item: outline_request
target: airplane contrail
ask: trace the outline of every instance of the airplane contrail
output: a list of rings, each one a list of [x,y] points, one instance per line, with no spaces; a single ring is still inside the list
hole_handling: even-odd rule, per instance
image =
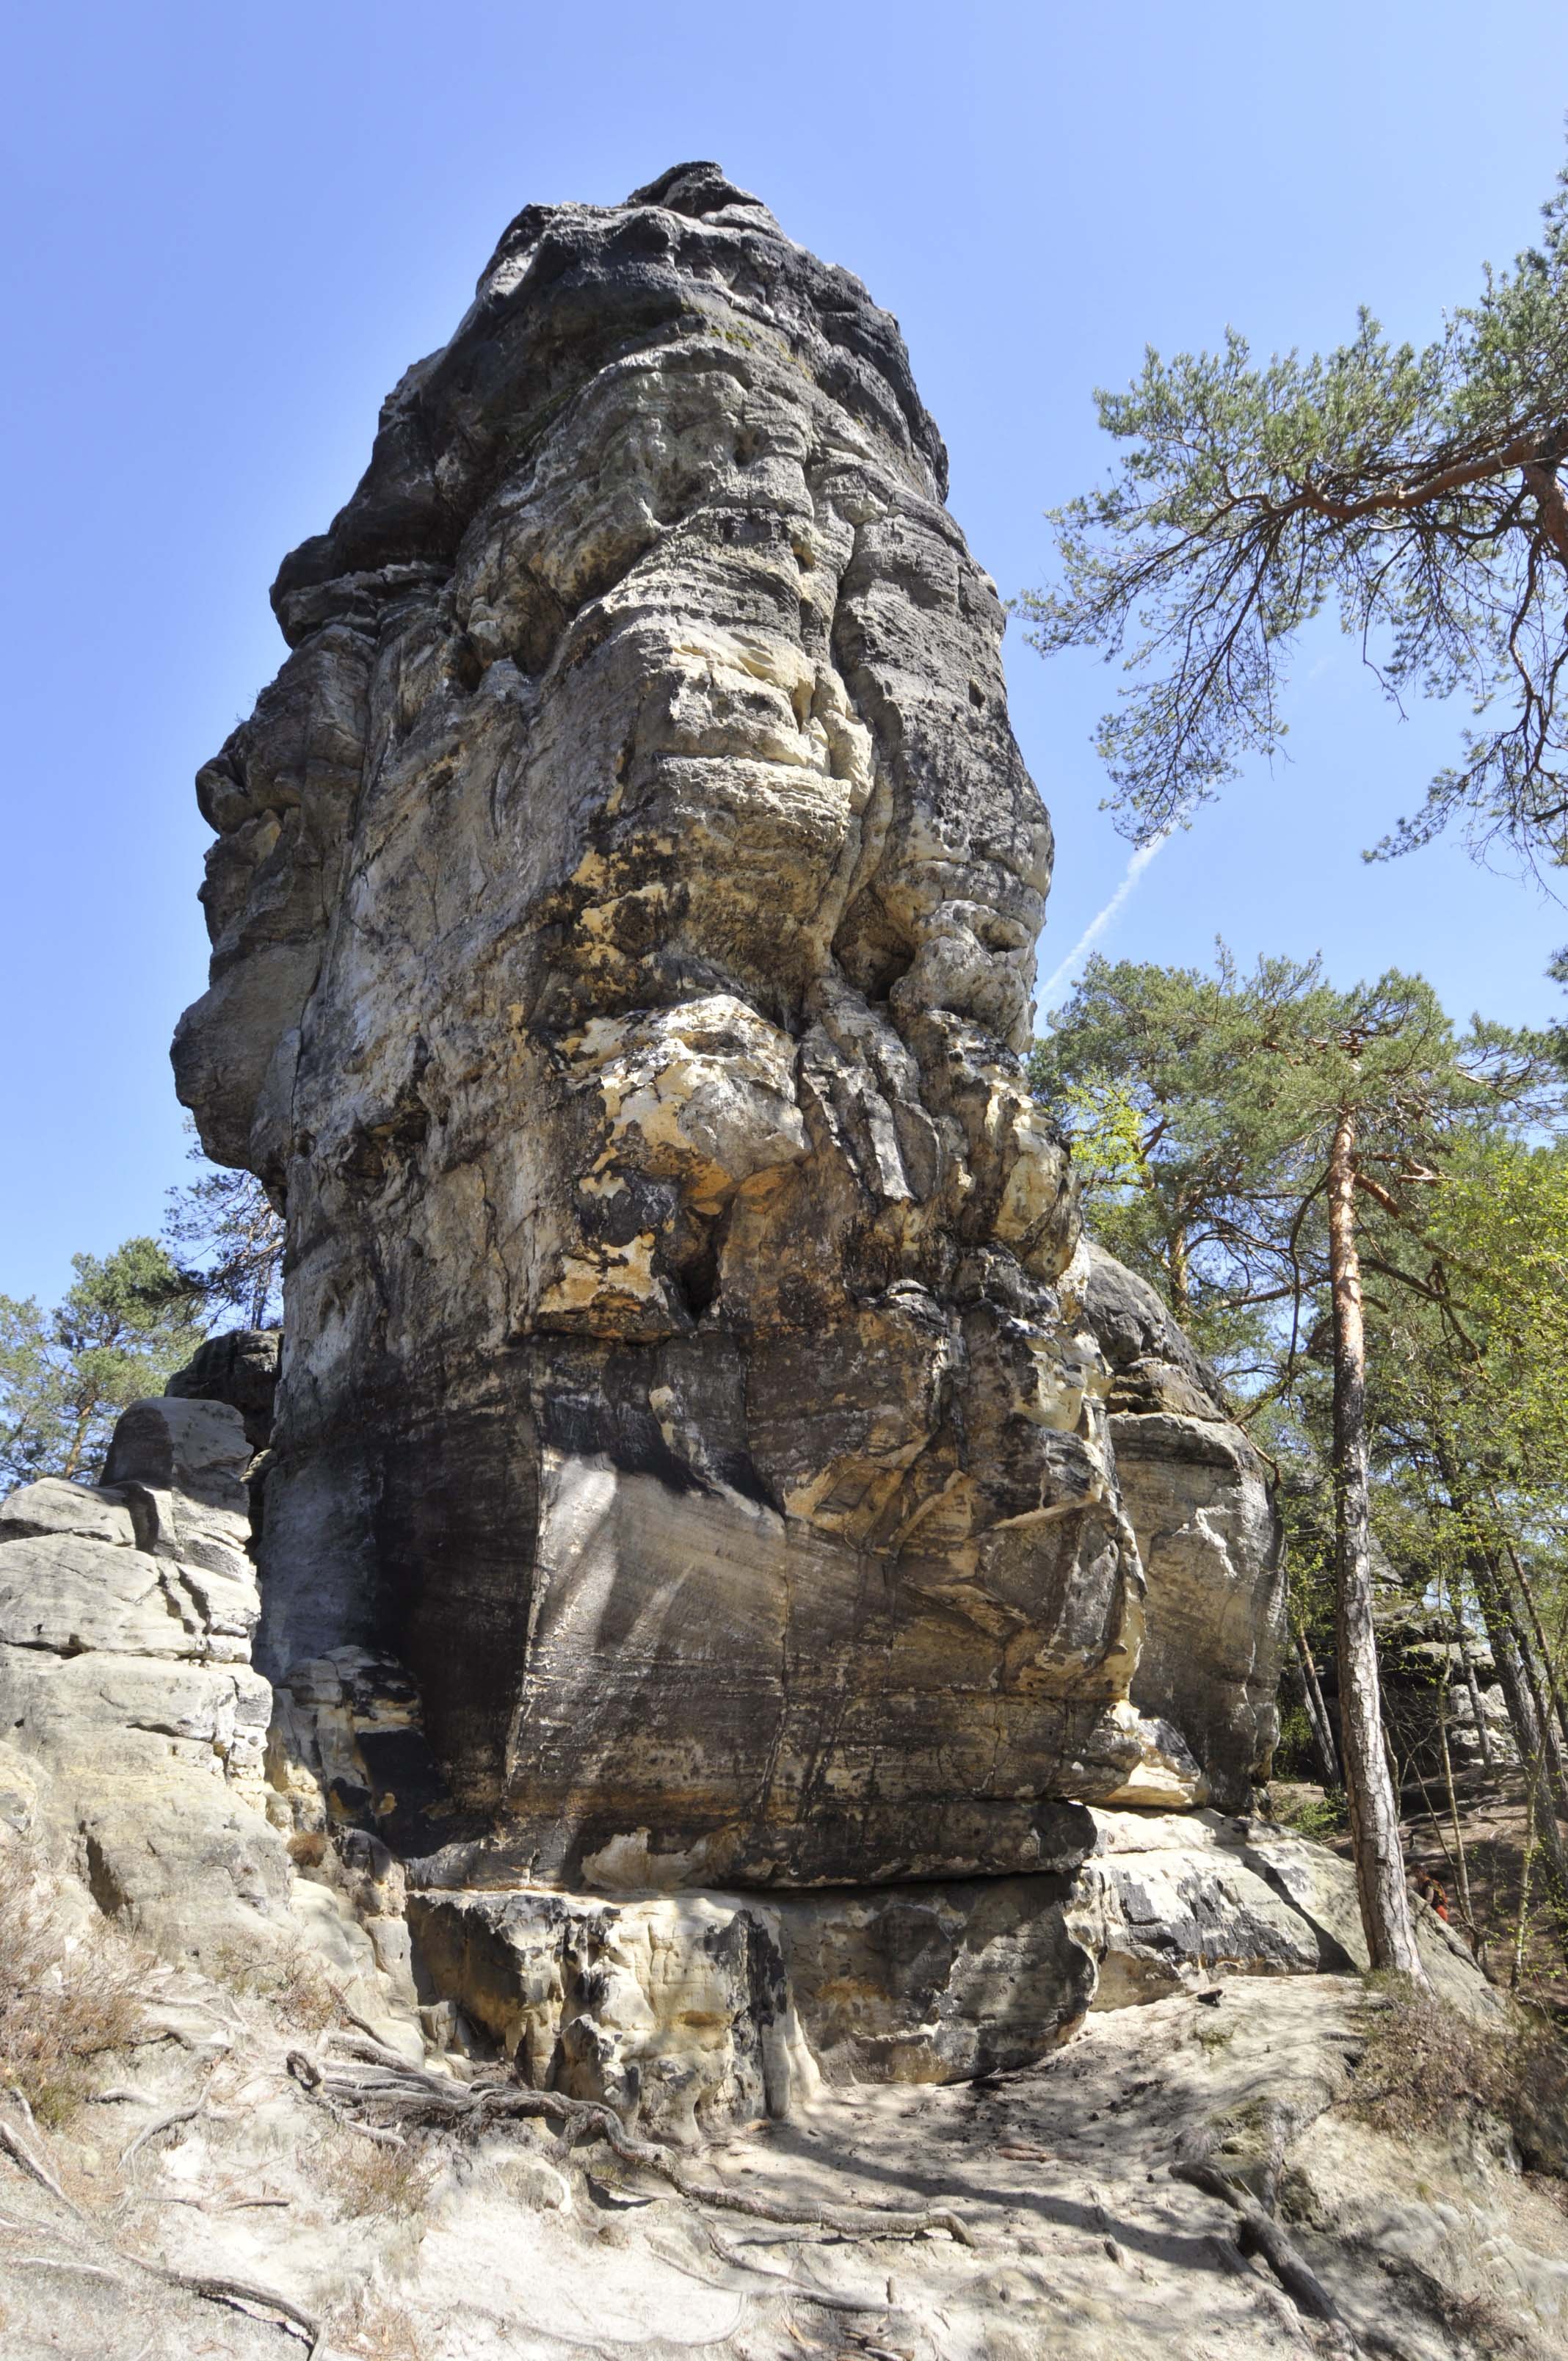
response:
[[[1058,989],[1070,976],[1089,950],[1115,917],[1145,871],[1173,832],[1168,828],[1133,851],[1123,877],[1112,896],[1086,928],[1078,941],[1039,991],[1039,1005],[1043,1014],[1053,1005]]]

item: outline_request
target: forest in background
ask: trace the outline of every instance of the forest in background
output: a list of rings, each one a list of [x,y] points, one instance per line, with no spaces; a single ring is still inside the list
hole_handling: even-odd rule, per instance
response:
[[[1393,975],[1345,992],[1326,982],[1317,962],[1266,961],[1242,976],[1222,948],[1211,974],[1095,959],[1033,1055],[1032,1082],[1070,1136],[1090,1234],[1157,1289],[1220,1378],[1233,1412],[1274,1473],[1286,1546],[1290,1647],[1279,1771],[1327,1790],[1310,1826],[1332,1835],[1346,1819],[1336,1658],[1335,1386],[1330,1196],[1334,1131],[1347,1104],[1356,1114],[1354,1203],[1365,1318],[1372,1610],[1380,1664],[1396,1659],[1378,1697],[1396,1791],[1402,1807],[1434,1816],[1460,1919],[1517,1949],[1519,1903],[1568,1944],[1568,1877],[1559,1821],[1568,1816],[1563,1660],[1568,1627],[1568,1073],[1563,1039],[1475,1022],[1457,1032],[1421,980]],[[1456,1777],[1450,1698],[1500,1683],[1524,1793],[1527,1829],[1509,1928],[1472,1894],[1461,1805],[1496,1787],[1491,1739],[1477,1694]]]
[[[1420,1750],[1389,1713],[1384,1671],[1394,1594],[1407,1594],[1444,1677],[1483,1634],[1503,1694],[1525,1792],[1513,1975],[1522,1974],[1537,1867],[1560,1941],[1568,1940],[1568,1727],[1562,1693],[1565,1255],[1562,1040],[1473,1019],[1460,1033],[1421,978],[1393,973],[1344,991],[1310,963],[1266,959],[1243,978],[1222,949],[1215,976],[1096,961],[1034,1057],[1036,1088],[1068,1114],[1099,1234],[1160,1291],[1220,1367],[1239,1417],[1278,1473],[1302,1708],[1328,1790],[1342,1792],[1373,1966],[1424,1981],[1413,1931],[1401,1806]],[[1138,845],[1154,844],[1286,740],[1290,658],[1306,626],[1333,611],[1388,699],[1464,697],[1471,717],[1420,807],[1365,855],[1388,861],[1457,828],[1477,859],[1511,863],[1551,892],[1568,863],[1568,170],[1542,206],[1539,238],[1451,311],[1427,347],[1392,343],[1364,307],[1350,341],[1327,353],[1255,357],[1234,327],[1219,351],[1146,356],[1132,385],[1094,397],[1115,457],[1108,479],[1056,510],[1057,580],[1018,601],[1043,655],[1086,648],[1120,665],[1124,684],[1097,736],[1118,827]],[[1479,1940],[1442,1710],[1435,1726],[1462,1911]],[[1331,1653],[1336,1711],[1330,1717],[1315,1661]]]

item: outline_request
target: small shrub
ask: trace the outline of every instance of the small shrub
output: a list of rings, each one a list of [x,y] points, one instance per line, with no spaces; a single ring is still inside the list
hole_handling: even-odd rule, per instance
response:
[[[106,1925],[97,1935],[72,1936],[60,1922],[53,1884],[40,1863],[18,1844],[0,1844],[0,2082],[19,2091],[41,2123],[56,2129],[69,2119],[94,2086],[97,2059],[133,2041],[140,2032],[145,2006],[139,1987],[141,1963],[129,1945]]]
[[[317,2033],[342,2015],[342,1996],[318,1955],[298,1941],[265,1949],[246,1945],[226,1944],[219,1947],[211,1966],[213,1974],[236,1993],[262,2002],[287,2026]]]
[[[1529,2164],[1557,2177],[1568,2176],[1568,2048],[1560,2034],[1542,2019],[1520,2013],[1506,2028],[1477,2025],[1437,1994],[1418,1991],[1402,1978],[1374,1977],[1368,1982],[1384,2002],[1372,2022],[1351,2099],[1354,2111],[1376,2128],[1402,2135],[1440,2132],[1453,2124],[1457,2108],[1467,2103],[1480,2107],[1507,2125]]]
[[[318,2179],[342,2216],[381,2218],[418,2213],[425,2203],[437,2173],[437,2161],[423,2145],[406,2137],[401,2147],[384,2146],[358,2134],[345,2133],[321,2156]]]
[[[1348,1826],[1348,1802],[1343,1791],[1335,1790],[1291,1798],[1276,1815],[1277,1825],[1290,1832],[1321,1842],[1331,1842],[1344,1833]]]

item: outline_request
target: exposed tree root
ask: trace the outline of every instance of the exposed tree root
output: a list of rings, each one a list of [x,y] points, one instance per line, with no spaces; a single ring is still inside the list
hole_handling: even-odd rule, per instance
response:
[[[477,2129],[492,2122],[533,2118],[552,2120],[565,2126],[569,2147],[586,2137],[599,2136],[623,2162],[653,2172],[690,2202],[768,2223],[816,2226],[850,2237],[912,2237],[940,2230],[966,2246],[975,2245],[972,2230],[948,2207],[905,2211],[851,2203],[834,2205],[802,2199],[779,2201],[705,2183],[666,2148],[631,2135],[610,2106],[529,2088],[496,2075],[461,2082],[414,2066],[368,2035],[333,2033],[326,2037],[327,2059],[320,2062],[297,2048],[288,2053],[289,2070],[304,2088],[346,2119],[368,2111],[376,2125],[423,2124]]]
[[[253,2308],[275,2312],[309,2341],[309,2361],[315,2361],[322,2348],[323,2330],[313,2316],[273,2290],[230,2279],[181,2271],[168,2266],[141,2262],[137,2266],[170,2285],[181,2287],[205,2300],[241,2309]]]
[[[825,2289],[786,2268],[772,2267],[756,2261],[709,2225],[706,2233],[716,2255],[729,2267],[751,2272],[766,2280],[774,2294],[786,2294],[832,2311],[860,2314],[882,2314],[889,2309],[886,2300],[838,2293]]]
[[[65,2209],[76,2224],[125,2270],[142,2272],[168,2285],[181,2288],[204,2300],[243,2310],[270,2312],[310,2342],[310,2361],[314,2361],[321,2348],[323,2328],[313,2315],[272,2290],[225,2277],[186,2271],[125,2252],[105,2236],[97,2223],[70,2198],[59,2181],[10,2125],[0,2115],[0,2149]],[[191,2109],[148,2128],[150,2133],[197,2110]],[[97,2273],[104,2267],[82,2262],[71,2266]]]
[[[165,2131],[198,2116],[205,2104],[205,2093],[194,2102],[173,2110],[157,2118],[132,2139],[122,2153],[120,2162],[122,2169],[139,2150]]]
[[[34,2156],[20,2136],[0,2117],[0,2148],[29,2177],[74,2213],[78,2212],[58,2181],[38,2158]]]
[[[1237,2240],[1244,2253],[1260,2254],[1299,2311],[1327,2325],[1343,2353],[1354,2356],[1360,2351],[1348,2323],[1331,2296],[1282,2229],[1251,2197],[1213,2166],[1199,2162],[1179,2161],[1170,2167],[1171,2175],[1227,2203],[1240,2217]]]

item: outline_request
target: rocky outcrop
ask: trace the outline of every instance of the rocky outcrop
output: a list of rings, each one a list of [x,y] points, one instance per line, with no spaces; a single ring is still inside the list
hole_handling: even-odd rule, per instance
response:
[[[708,1892],[612,1899],[536,1890],[502,1894],[436,1890],[411,1895],[410,1914],[425,1973],[511,2057],[529,2083],[609,2103],[659,2134],[684,2141],[759,2115],[791,2116],[829,2082],[948,2082],[1032,2063],[1080,2026],[1095,1986],[1095,1960],[1067,1925],[1068,1879],[1036,1877],[761,1897]]]
[[[1261,1820],[1230,1819],[1210,1811],[1178,1815],[1093,1809],[1095,1842],[1065,1905],[1065,1926],[1097,1962],[1092,2005],[1099,2010],[1143,2003],[1221,1975],[1365,1974],[1370,1966],[1352,1866],[1333,1852]],[[1418,1943],[1432,1987],[1467,2015],[1490,2018],[1501,2009],[1461,1938],[1423,1902],[1412,1901]]]
[[[302,1813],[278,1774],[278,1719],[270,1686],[249,1661],[258,1610],[247,1490],[254,1456],[236,1407],[185,1394],[137,1401],[119,1418],[98,1488],[44,1478],[0,1501],[0,1830],[83,1883],[100,1908],[166,1959],[269,1987],[299,1972],[332,1987],[362,2022],[416,2059],[423,2056],[401,1872],[374,1837],[342,1824],[327,1841],[327,1807]],[[209,1373],[261,1358],[245,1335],[203,1348]]]
[[[409,1915],[424,1975],[511,2058],[528,2083],[610,2103],[660,2136],[685,2142],[760,2115],[795,2116],[835,2083],[951,2082],[1035,2065],[1080,2027],[1088,2015],[1212,1986],[1216,1978],[1362,1973],[1368,1964],[1351,1866],[1321,1846],[1214,1812],[1095,1808],[1081,1814],[1085,1855],[1075,1873],[814,1893],[570,1894],[540,1887],[500,1894],[433,1886],[410,1893]],[[1461,1940],[1423,1905],[1416,1905],[1420,1949],[1434,1987],[1471,2015],[1499,2009]]]
[[[36,1784],[27,1834],[78,1872],[104,1909],[127,1916],[161,1948],[208,1959],[286,1922],[291,1873],[282,1837],[266,1818],[263,1761],[271,1692],[249,1664],[249,1644],[258,1610],[243,1476],[250,1457],[238,1412],[220,1404],[164,1399],[136,1403],[119,1421],[99,1488],[45,1479],[13,1492],[0,1506],[0,1724]]]
[[[262,1452],[270,1439],[280,1361],[280,1331],[256,1329],[227,1332],[207,1338],[186,1366],[169,1379],[165,1390],[169,1396],[225,1403],[239,1411],[252,1453]]]
[[[1047,1869],[1064,1857],[1063,1798],[1198,1795],[1199,1772],[1128,1704],[1144,1631],[1144,1572],[1114,1467],[1105,1356],[1061,1284],[1079,1235],[1066,1152],[1021,1073],[1052,836],[1007,724],[997,597],[942,505],[947,463],[893,320],[709,164],[675,169],[619,207],[531,206],[507,230],[455,335],[389,397],[366,478],[330,528],[286,560],[273,594],[291,658],[198,785],[217,837],[207,862],[213,986],[179,1028],[176,1075],[211,1154],[259,1173],[288,1208],[286,1348],[266,1501],[260,1663],[296,1696],[322,1664],[392,1664],[441,1775],[421,1842],[467,1845],[467,1882],[591,1883],[590,1861],[640,1850],[654,1883],[782,1885]]]
[[[1201,1763],[1213,1800],[1229,1811],[1248,1809],[1255,1784],[1266,1777],[1278,1728],[1277,1696],[1284,1640],[1284,1577],[1276,1516],[1263,1464],[1239,1428],[1229,1421],[1218,1384],[1150,1287],[1086,1238],[1062,1280],[1063,1295],[1077,1304],[1110,1367],[1109,1427],[1124,1502],[1136,1533],[1146,1581],[1145,1636],[1131,1693],[1135,1703],[1172,1721]]]

